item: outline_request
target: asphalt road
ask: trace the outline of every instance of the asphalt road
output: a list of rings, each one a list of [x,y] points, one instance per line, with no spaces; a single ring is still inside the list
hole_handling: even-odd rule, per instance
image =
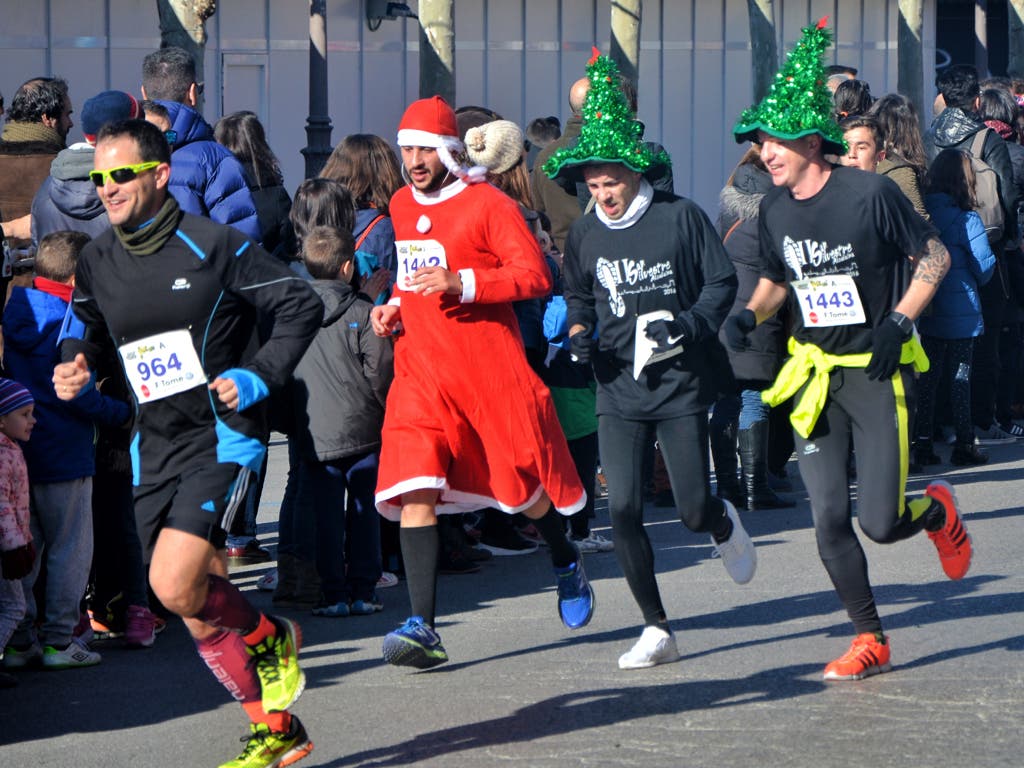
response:
[[[452,662],[421,674],[383,664],[380,639],[409,612],[404,584],[382,592],[386,610],[374,616],[333,619],[300,616],[306,640],[301,658],[310,682],[294,711],[304,722],[317,748],[300,766],[564,767],[569,766],[859,766],[975,768],[1024,765],[1024,580],[1021,575],[1024,533],[1021,496],[1024,443],[992,448],[989,466],[966,469],[939,468],[955,484],[975,546],[973,569],[960,583],[945,580],[931,543],[923,536],[892,546],[866,544],[876,595],[893,646],[893,672],[856,683],[823,683],[823,665],[846,650],[853,634],[817,557],[806,499],[794,509],[743,515],[758,548],[759,570],[752,584],[733,585],[705,538],[684,530],[670,509],[647,508],[648,527],[656,552],[659,581],[683,658],[679,663],[638,671],[619,671],[616,661],[640,635],[640,621],[613,554],[587,555],[586,564],[599,600],[592,624],[570,634],[557,619],[554,583],[546,553],[493,559],[478,574],[440,577],[439,628]],[[99,667],[61,672],[24,671],[17,689],[0,691],[0,766],[26,768],[46,766],[215,766],[239,753],[247,721],[198,659],[182,626],[174,622],[148,651],[131,651],[109,644]],[[261,539],[272,546],[285,469],[284,447],[275,444],[261,512]],[[264,567],[252,566],[232,575],[262,608],[270,608],[269,596],[253,588]],[[914,476],[910,490],[921,491],[930,476]],[[596,527],[608,528],[602,513]]]

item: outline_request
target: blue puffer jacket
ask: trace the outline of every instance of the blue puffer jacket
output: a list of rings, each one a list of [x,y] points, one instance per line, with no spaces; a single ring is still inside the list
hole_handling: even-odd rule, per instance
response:
[[[70,403],[56,397],[52,381],[54,367],[60,360],[58,341],[66,319],[70,327],[64,332],[80,336],[85,327],[68,310],[68,303],[56,296],[34,289],[14,287],[3,314],[4,360],[6,375],[25,386],[35,398],[34,414],[37,420],[29,442],[22,444],[31,483],[62,482],[95,475],[96,423],[113,426],[126,423],[132,414],[128,404],[102,395],[93,387],[89,387]]]
[[[255,242],[260,243],[261,233],[255,205],[241,165],[231,152],[213,140],[213,129],[197,111],[183,104],[169,101],[159,101],[168,111],[172,129],[177,133],[177,140],[172,148],[171,173],[169,189],[184,212],[207,217],[216,222],[233,226]]]
[[[984,227],[977,213],[959,208],[950,196],[944,193],[926,194],[925,204],[934,226],[939,230],[941,239],[950,253],[951,265],[929,306],[918,320],[918,328],[922,334],[947,339],[960,339],[980,336],[984,330],[978,287],[987,283],[994,271],[995,261]]]

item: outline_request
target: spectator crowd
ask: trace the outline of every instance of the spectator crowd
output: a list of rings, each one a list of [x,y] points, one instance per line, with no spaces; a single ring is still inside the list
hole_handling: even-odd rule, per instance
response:
[[[246,751],[228,767],[296,762],[313,748],[298,719],[287,713],[302,689],[297,622],[259,613],[229,584],[229,567],[266,563],[257,585],[279,610],[328,620],[384,611],[386,590],[406,580],[411,618],[383,642],[389,663],[425,668],[448,659],[434,626],[436,575],[481,572],[481,562],[533,554],[543,547],[552,557],[562,621],[570,630],[588,623],[594,604],[582,555],[615,552],[645,624],[639,641],[618,660],[624,670],[679,659],[643,529],[644,504],[676,507],[685,528],[708,536],[730,575],[740,585],[757,571],[753,544],[741,522],[746,515],[795,506],[793,454],[827,421],[843,445],[828,454],[830,486],[803,478],[819,530],[819,551],[857,630],[852,652],[826,667],[826,679],[853,679],[889,669],[889,650],[861,568],[821,532],[850,510],[824,502],[854,478],[881,477],[899,497],[909,472],[934,478],[924,498],[906,502],[909,513],[864,533],[878,541],[897,541],[924,527],[949,577],[960,578],[970,563],[969,545],[942,477],[947,466],[976,466],[990,461],[987,448],[1024,439],[1024,79],[980,79],[971,65],[946,66],[936,77],[937,99],[925,130],[913,102],[896,92],[876,97],[848,66],[821,70],[811,124],[783,125],[767,108],[746,113],[734,133],[745,153],[724,185],[713,221],[673,191],[671,157],[643,135],[634,88],[604,56],[568,89],[570,118],[540,116],[522,127],[481,105],[452,108],[438,98],[412,104],[399,127],[399,144],[371,133],[342,138],[318,175],[289,192],[262,123],[252,111],[225,115],[212,127],[198,110],[194,65],[185,50],[166,48],[145,57],[138,96],[120,90],[88,95],[74,119],[68,83],[56,77],[35,78],[18,87],[0,137],[0,225],[3,239],[2,378],[0,378],[0,687],[18,685],[18,669],[64,670],[101,663],[101,650],[158,647],[158,632],[181,615],[193,633],[199,654],[221,680],[249,681],[242,662],[254,658],[253,680],[232,693],[253,721]],[[819,414],[806,421],[804,379],[789,389],[796,398],[777,396],[809,346],[870,381],[906,378],[916,395],[893,455],[863,451],[857,431],[865,426],[835,391],[821,392]],[[903,255],[891,265],[856,257],[860,272],[807,273],[802,242],[789,238],[801,204],[823,204],[830,184],[853,189],[847,213],[863,198],[882,252]],[[133,301],[153,304],[155,313],[217,285],[209,311],[194,312],[196,350],[182,350],[179,326],[128,331],[119,317]],[[259,509],[271,430],[287,437],[287,482],[273,547],[259,537]],[[169,533],[203,540],[194,576],[169,575]],[[149,296],[128,298],[113,259],[167,283]],[[234,474],[213,480],[187,474],[231,446]],[[201,530],[180,501],[187,487],[218,518]],[[859,283],[856,320],[821,320],[845,311],[844,291]],[[190,452],[179,435],[216,435],[208,453]],[[221,650],[237,642],[239,668],[214,669]],[[594,499],[607,494],[611,534],[598,522]],[[823,181],[804,199],[802,191],[815,172]],[[920,308],[908,300],[928,283]]]

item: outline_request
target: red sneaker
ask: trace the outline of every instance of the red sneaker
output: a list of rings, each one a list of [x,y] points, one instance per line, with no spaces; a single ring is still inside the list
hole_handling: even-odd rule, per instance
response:
[[[959,512],[954,491],[950,484],[939,479],[927,487],[925,495],[944,506],[946,519],[943,527],[938,531],[925,531],[936,547],[944,571],[949,578],[955,580],[961,579],[969,571],[973,550],[971,539],[964,526]]]
[[[827,665],[824,672],[824,680],[859,680],[869,676],[891,671],[889,639],[883,643],[878,641],[874,633],[863,633],[854,639],[848,652]]]

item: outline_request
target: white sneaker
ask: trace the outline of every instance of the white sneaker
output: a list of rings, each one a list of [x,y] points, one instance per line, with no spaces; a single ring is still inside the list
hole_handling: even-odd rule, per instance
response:
[[[753,577],[756,570],[756,551],[752,541],[743,527],[735,508],[730,502],[723,500],[727,513],[733,524],[733,531],[729,539],[722,543],[716,543],[712,536],[712,542],[715,546],[717,554],[721,557],[728,573],[737,584],[747,584]]]
[[[614,542],[605,538],[599,534],[591,532],[584,538],[570,537],[570,541],[575,544],[581,553],[589,553],[608,552],[614,550]]]
[[[383,571],[377,583],[377,588],[379,589],[390,588],[398,585],[399,580],[396,574],[387,571]]]
[[[675,662],[680,658],[674,635],[654,626],[646,626],[640,638],[630,651],[619,657],[619,669],[636,669],[647,668],[660,664]]]
[[[60,650],[52,646],[45,646],[43,650],[43,669],[67,669],[97,665],[102,661],[99,653],[92,651],[73,641],[65,649]]]

